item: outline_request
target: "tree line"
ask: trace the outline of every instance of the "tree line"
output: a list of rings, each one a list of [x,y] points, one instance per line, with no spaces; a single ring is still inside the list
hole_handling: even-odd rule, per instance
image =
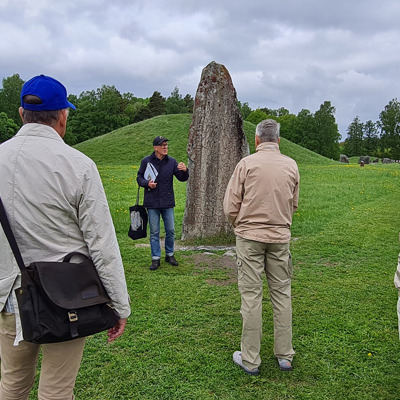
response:
[[[393,98],[386,106],[379,116],[379,120],[375,122],[370,120],[363,123],[357,115],[350,124],[347,131],[347,137],[343,144],[343,153],[349,156],[354,156],[367,155],[380,158],[388,158],[400,160],[400,104],[397,98]]]
[[[127,125],[160,115],[169,114],[193,113],[194,98],[188,94],[183,97],[176,86],[168,98],[163,97],[160,92],[156,91],[148,98],[139,98],[130,93],[121,94],[114,86],[104,85],[96,90],[84,91],[78,96],[70,94],[67,99],[76,106],[76,110],[70,110],[65,138],[65,142],[72,145],[109,132]],[[0,143],[10,138],[18,131],[22,124],[18,111],[20,104],[20,93],[24,82],[17,73],[2,80],[3,85],[0,91]]]
[[[276,110],[267,108],[260,108],[252,111],[249,107],[247,103],[239,104],[245,120],[257,124],[263,120],[269,118],[273,119],[280,123],[280,132],[281,136],[296,144],[329,158],[338,160],[340,155],[340,150],[339,145],[340,135],[335,118],[336,109],[329,101],[325,101],[316,112],[312,113],[310,110],[304,109],[300,111],[297,115],[291,114],[286,108],[282,107]]]
[[[339,143],[340,135],[335,117],[336,108],[327,100],[314,112],[303,108],[296,116],[284,107],[278,109],[260,108],[252,110],[247,102],[237,102],[244,120],[257,124],[268,117],[277,120],[281,126],[281,136],[299,145],[331,159],[338,160],[341,153],[351,156],[367,155],[400,159],[400,104],[397,99],[392,99],[381,113],[377,122],[369,121],[362,123],[357,115],[347,128],[347,137],[343,143]],[[79,96],[71,94],[67,98],[78,108],[70,111],[66,134],[64,140],[71,145],[99,136],[124,126],[160,115],[169,114],[192,113],[195,99],[188,93],[183,97],[179,92],[178,86],[174,88],[169,97],[164,97],[157,90],[148,98],[135,97],[131,92],[121,94],[114,86],[103,85],[100,89],[82,92]],[[24,82],[17,73],[2,80],[2,87],[0,91],[0,143],[12,137],[22,125],[18,112],[20,104],[20,93]]]

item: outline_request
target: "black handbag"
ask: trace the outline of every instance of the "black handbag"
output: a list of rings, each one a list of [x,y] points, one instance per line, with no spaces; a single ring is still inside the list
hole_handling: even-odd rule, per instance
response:
[[[91,335],[112,328],[121,317],[113,307],[104,287],[101,282],[94,265],[91,259],[80,253],[73,252],[68,254],[62,262],[35,262],[26,267],[12,231],[2,202],[0,197],[0,212],[1,222],[21,272],[21,287],[15,290],[21,321],[23,337],[25,341],[41,344],[68,341],[74,339]],[[74,255],[80,255],[84,257],[84,261],[77,263],[69,262]]]
[[[147,236],[148,215],[145,207],[139,204],[139,195],[140,185],[137,192],[136,205],[129,207],[130,213],[130,227],[128,233],[129,237],[134,240],[144,238]]]

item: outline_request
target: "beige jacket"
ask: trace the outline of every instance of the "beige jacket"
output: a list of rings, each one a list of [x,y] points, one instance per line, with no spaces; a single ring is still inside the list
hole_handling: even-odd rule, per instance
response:
[[[290,230],[293,214],[298,207],[299,187],[299,174],[297,164],[293,159],[281,154],[277,143],[268,142],[259,144],[255,153],[242,159],[237,165],[227,187],[223,203],[224,213],[233,226],[236,235],[243,238],[268,243],[289,243],[291,234]]]
[[[0,193],[24,261],[26,265],[34,261],[61,261],[67,253],[76,251],[90,256],[93,260],[102,281],[116,309],[124,319],[130,315],[129,299],[122,261],[113,224],[101,180],[94,162],[82,153],[65,144],[56,131],[48,126],[40,124],[25,124],[14,137],[0,145]],[[3,231],[0,226],[0,310],[2,310],[8,297],[20,284],[20,272]],[[17,303],[13,295],[11,299],[16,313],[17,330],[16,345],[22,338]]]

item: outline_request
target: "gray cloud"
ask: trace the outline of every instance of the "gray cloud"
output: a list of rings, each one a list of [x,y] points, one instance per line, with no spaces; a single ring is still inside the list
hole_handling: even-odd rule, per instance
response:
[[[156,89],[167,97],[176,85],[182,94],[195,95],[202,68],[214,60],[225,65],[230,72],[240,101],[249,103],[251,107],[285,107],[295,114],[304,108],[314,112],[327,99],[337,108],[336,117],[341,133],[345,138],[347,126],[357,114],[363,120],[377,120],[384,107],[400,90],[397,75],[400,53],[398,18],[400,14],[400,3],[394,0],[351,2],[347,0],[328,1],[314,0],[284,0],[273,2],[262,0],[244,1],[206,0],[200,1],[182,0],[118,0],[113,2],[102,0],[38,1],[22,0],[0,0],[0,29],[4,33],[0,43],[0,51],[2,55],[1,78],[18,72],[24,80],[42,72],[63,81],[70,93],[79,94],[84,91],[98,88],[103,84],[114,85],[122,92],[131,92],[140,97],[149,97]]]

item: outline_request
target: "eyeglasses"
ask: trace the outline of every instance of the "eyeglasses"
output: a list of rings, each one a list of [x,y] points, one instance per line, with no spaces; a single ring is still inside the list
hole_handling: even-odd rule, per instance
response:
[[[166,143],[162,143],[164,144],[158,145],[163,148],[167,148],[168,146],[168,144]]]

